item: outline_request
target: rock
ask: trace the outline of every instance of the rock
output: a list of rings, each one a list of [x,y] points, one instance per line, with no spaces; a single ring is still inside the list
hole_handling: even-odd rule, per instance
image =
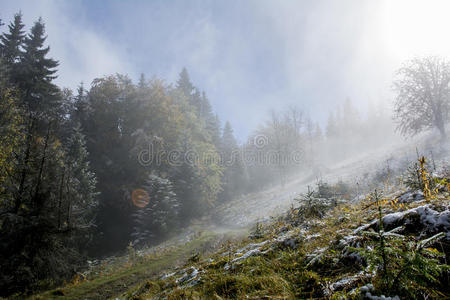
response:
[[[277,247],[283,249],[288,248],[293,249],[297,249],[302,239],[302,236],[297,233],[291,231],[277,237],[275,240],[272,248]]]
[[[314,234],[310,235],[307,235],[305,238],[306,241],[311,240],[316,238],[321,237],[321,234]]]
[[[166,279],[175,275],[176,275],[176,272],[172,272],[174,273],[164,274],[161,278],[162,280]]]
[[[269,240],[265,240],[265,241],[258,243],[252,243],[240,249],[239,248],[235,254],[235,255],[239,255],[249,250],[256,249],[256,248],[260,248],[269,242]]]
[[[253,249],[246,252],[246,253],[241,256],[236,258],[232,260],[232,263],[234,263],[245,259],[249,257],[257,255],[261,253],[263,253],[258,249]]]
[[[389,231],[397,227],[405,229],[402,231],[413,233],[424,233],[431,234],[439,232],[448,232],[450,229],[450,212],[447,207],[441,212],[434,210],[430,204],[428,204],[401,212],[397,212],[385,215],[382,219],[384,228],[385,231]],[[378,226],[378,220],[374,220],[368,224],[363,225],[354,230],[354,234],[371,229],[377,230]]]
[[[320,261],[324,254],[328,248],[329,247],[325,247],[323,248],[319,248],[310,254],[309,253],[306,257],[306,261],[308,261],[307,267],[315,264]]]
[[[370,274],[366,273],[362,271],[356,275],[345,277],[333,283],[328,286],[329,292],[330,295],[336,291],[349,290],[356,287],[359,282],[370,277]],[[369,287],[365,287],[366,292],[370,291]]]
[[[420,201],[424,199],[423,192],[419,190],[415,190],[417,191],[409,191],[404,193],[400,196],[397,198],[399,203],[408,203],[418,201]]]
[[[191,267],[182,271],[185,271],[183,275],[179,278],[176,281],[176,283],[180,285],[188,282],[194,279],[198,276],[199,272],[195,267]]]
[[[259,250],[261,249],[253,249],[248,251],[242,255],[236,258],[231,261],[231,268],[233,269],[235,264],[236,264],[252,256],[255,256],[267,253],[270,250],[264,251]],[[229,270],[230,268],[230,264],[227,263],[224,267],[225,270]]]

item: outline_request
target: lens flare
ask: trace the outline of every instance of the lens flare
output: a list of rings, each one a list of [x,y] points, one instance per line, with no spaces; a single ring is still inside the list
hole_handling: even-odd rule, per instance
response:
[[[148,194],[145,190],[141,189],[135,189],[132,193],[131,198],[133,203],[136,207],[143,208],[149,204],[150,200],[150,198]]]

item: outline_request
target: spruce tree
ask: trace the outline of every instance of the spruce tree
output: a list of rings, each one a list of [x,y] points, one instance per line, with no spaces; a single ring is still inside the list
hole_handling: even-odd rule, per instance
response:
[[[141,73],[140,76],[138,83],[138,88],[143,89],[147,87],[148,87],[147,79],[146,78],[144,73]]]
[[[19,75],[18,64],[20,59],[22,55],[22,49],[25,38],[25,32],[23,31],[24,25],[22,22],[22,15],[20,12],[14,15],[14,20],[8,26],[9,32],[3,34],[0,38],[0,47],[1,55],[11,74],[11,79],[13,83],[17,83],[19,79],[18,77]]]
[[[20,79],[18,85],[24,94],[23,101],[26,107],[33,113],[44,114],[48,115],[52,112],[54,113],[58,111],[60,104],[58,94],[58,88],[51,81],[57,77],[55,74],[58,63],[56,60],[47,57],[50,47],[43,47],[46,39],[45,32],[45,26],[41,18],[33,25],[30,32],[25,39],[24,44],[24,52],[20,64]]]
[[[222,157],[222,162],[225,169],[223,173],[222,182],[223,180],[223,189],[220,195],[221,201],[227,201],[240,194],[243,190],[246,183],[244,167],[238,144],[233,134],[231,124],[227,121],[224,126],[220,150]]]
[[[175,225],[179,208],[179,203],[170,180],[159,176],[154,173],[152,173],[149,177],[145,186],[144,185],[144,190],[148,193],[150,201],[148,205],[143,208],[138,208],[133,215],[135,222],[135,226],[132,234],[133,244],[141,244],[150,241],[151,238],[156,237],[160,237],[171,229]]]
[[[67,226],[80,227],[84,228],[91,225],[90,222],[93,216],[94,210],[97,204],[96,197],[96,179],[95,175],[90,169],[88,158],[88,153],[86,147],[85,137],[82,133],[80,126],[78,125],[73,130],[73,132],[67,143],[67,154],[66,169],[68,201],[67,205],[69,213],[67,217]]]
[[[194,87],[191,81],[190,80],[189,75],[186,68],[183,68],[180,74],[179,73],[179,78],[177,82],[176,87],[178,89],[188,98],[190,98],[193,92],[194,88]]]
[[[337,131],[337,124],[336,119],[333,113],[331,111],[328,118],[328,121],[326,127],[326,137],[329,139],[336,137],[338,132]]]
[[[200,113],[200,117],[204,120],[205,124],[205,129],[209,134],[211,138],[211,142],[219,149],[220,143],[220,121],[217,114],[214,114],[209,100],[207,97],[205,92],[202,92],[200,106],[201,110]]]
[[[203,111],[201,94],[199,90],[198,89],[194,87],[193,94],[188,99],[189,104],[193,106],[195,109],[196,113],[199,118],[202,118],[202,111]]]
[[[81,126],[82,129],[85,124],[88,117],[87,115],[88,113],[88,105],[86,92],[84,88],[83,82],[81,82],[77,89],[77,94],[74,98],[73,104],[73,108],[71,111],[71,121],[72,125],[77,126],[77,124]]]

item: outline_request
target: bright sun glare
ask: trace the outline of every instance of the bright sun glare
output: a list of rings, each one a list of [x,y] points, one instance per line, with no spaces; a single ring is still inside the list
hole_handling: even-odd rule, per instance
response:
[[[442,0],[421,1],[413,0],[405,0],[401,1],[386,1],[384,7],[384,14],[383,12],[385,26],[384,28],[387,45],[391,54],[398,58],[401,58],[418,55],[446,55],[450,54],[450,41],[448,29],[450,28],[450,19],[449,15],[450,9],[450,1]]]

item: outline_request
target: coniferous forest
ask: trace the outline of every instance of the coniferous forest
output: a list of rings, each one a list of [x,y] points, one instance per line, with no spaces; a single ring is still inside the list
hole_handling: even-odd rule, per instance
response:
[[[316,180],[318,190],[308,188],[303,200],[310,202],[310,207],[289,211],[294,214],[323,218],[326,210],[337,206],[342,197],[357,197],[369,175],[362,175],[357,187],[351,188],[342,182],[340,175],[338,184],[327,184],[322,180],[333,163],[353,159],[364,153],[380,152],[388,144],[398,142],[400,133],[413,135],[435,127],[444,142],[450,113],[448,97],[441,101],[438,108],[423,113],[413,105],[408,107],[414,85],[405,85],[409,75],[414,77],[414,70],[424,72],[433,64],[450,72],[450,64],[437,58],[410,61],[399,72],[405,79],[394,82],[397,93],[393,118],[390,107],[369,105],[367,112],[362,112],[352,99],[343,99],[334,107],[326,107],[328,119],[315,121],[315,114],[298,101],[299,105],[273,106],[259,126],[244,140],[236,138],[231,122],[220,118],[201,82],[193,82],[188,69],[180,67],[177,81],[171,82],[153,75],[151,70],[143,70],[137,81],[125,74],[100,75],[91,82],[80,82],[76,90],[55,84],[61,62],[53,53],[47,38],[45,20],[40,18],[31,24],[24,24],[22,12],[0,21],[0,297],[35,293],[59,286],[90,267],[89,261],[120,255],[155,246],[181,234],[194,225],[211,224],[222,226],[220,212],[234,206],[237,201],[246,201],[259,192],[288,185],[301,174],[308,180]],[[380,182],[396,172],[387,159],[387,172],[375,174]],[[257,223],[251,239],[264,237],[264,229]],[[429,194],[443,190],[446,183],[440,181]],[[290,215],[285,227],[290,230],[295,222]],[[427,180],[422,169],[421,189]],[[240,293],[222,295],[237,299]],[[333,203],[320,206],[324,199]],[[199,262],[194,254],[193,262]]]

